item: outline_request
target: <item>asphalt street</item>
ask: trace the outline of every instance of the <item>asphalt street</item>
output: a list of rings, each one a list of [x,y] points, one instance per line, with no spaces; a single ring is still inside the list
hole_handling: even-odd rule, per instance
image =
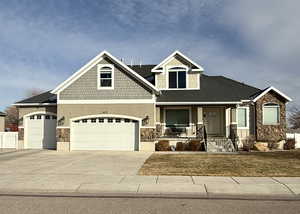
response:
[[[233,214],[248,214],[253,213],[257,214],[261,213],[266,214],[298,214],[300,209],[300,201],[262,200],[235,200],[213,199],[179,199],[147,198],[114,198],[80,197],[55,197],[9,196],[0,196],[0,214],[41,214],[45,213],[57,214],[61,213],[80,214],[84,213],[89,214],[95,213],[99,214],[103,213],[108,214],[128,214],[154,214],[158,213],[187,214],[200,213],[211,214],[224,214],[228,213]]]

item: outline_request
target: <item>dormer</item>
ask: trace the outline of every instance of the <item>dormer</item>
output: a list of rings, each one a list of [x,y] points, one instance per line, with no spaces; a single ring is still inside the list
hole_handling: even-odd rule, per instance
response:
[[[156,66],[151,70],[155,75],[155,85],[158,89],[163,90],[173,90],[200,89],[200,77],[202,72],[204,71],[202,67],[178,51],[176,51],[173,53]]]

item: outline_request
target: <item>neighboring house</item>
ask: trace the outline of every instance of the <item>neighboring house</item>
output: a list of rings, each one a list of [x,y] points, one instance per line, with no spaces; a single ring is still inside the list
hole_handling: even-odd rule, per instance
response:
[[[273,87],[269,87],[263,90],[222,76],[210,76],[204,73],[204,69],[199,65],[178,51],[173,53],[157,65],[138,65],[130,66],[125,64],[105,51],[94,58],[53,90],[16,103],[19,110],[19,144],[27,148],[56,148],[63,151],[75,150],[154,150],[154,143],[160,139],[169,139],[175,141],[182,141],[193,138],[202,140],[207,133],[208,139],[215,137],[231,139],[235,141],[243,139],[250,135],[254,135],[257,141],[286,140],[286,103],[292,99]]]
[[[5,130],[5,118],[6,114],[2,112],[0,112],[0,132],[4,132]]]

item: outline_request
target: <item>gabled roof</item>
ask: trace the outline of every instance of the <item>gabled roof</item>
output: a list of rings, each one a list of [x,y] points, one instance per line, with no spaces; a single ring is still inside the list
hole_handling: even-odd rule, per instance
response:
[[[0,116],[6,116],[6,114],[0,111]]]
[[[146,80],[141,76],[138,74],[128,66],[113,56],[108,52],[107,51],[103,51],[91,60],[85,65],[82,67],[76,72],[66,80],[54,89],[54,90],[50,92],[56,94],[58,93],[67,87],[86,72],[92,67],[94,66],[105,57],[107,57],[125,69],[130,74],[138,80],[145,86],[151,90],[157,93],[160,91],[153,85]]]
[[[239,103],[243,100],[249,100],[252,95],[262,91],[259,89],[234,80],[221,76],[209,76],[202,74],[200,81],[200,89],[196,90],[163,90],[161,95],[157,98],[157,102],[166,104],[169,103],[212,103],[210,104],[217,103],[215,104],[224,103]]]
[[[266,94],[270,91],[273,91],[282,97],[287,101],[292,101],[292,99],[286,95],[285,94],[274,87],[272,86],[269,87],[261,91],[263,92],[259,93],[258,93],[253,96],[252,97],[253,102],[255,102]]]
[[[51,93],[51,91],[48,91],[41,94],[34,96],[31,97],[20,101],[15,103],[14,105],[18,106],[23,105],[46,105],[53,104],[55,105],[57,101],[56,94]]]
[[[195,62],[180,52],[180,51],[177,50],[174,52],[166,58],[160,63],[153,68],[152,67],[152,72],[162,72],[162,70],[158,70],[159,68],[170,60],[177,55],[178,55],[184,59],[189,62],[194,66],[197,68],[191,70],[196,71],[204,71],[203,67],[199,65]]]

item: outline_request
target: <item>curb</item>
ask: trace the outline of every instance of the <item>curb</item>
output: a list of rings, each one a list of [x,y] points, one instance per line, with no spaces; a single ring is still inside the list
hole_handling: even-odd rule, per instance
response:
[[[291,196],[283,195],[244,195],[222,194],[216,194],[210,195],[181,193],[175,194],[162,193],[160,194],[131,193],[103,192],[79,193],[81,192],[48,192],[32,191],[24,192],[4,191],[0,191],[0,197],[60,197],[83,198],[144,198],[150,198],[173,199],[185,199],[220,200],[248,200],[271,201],[300,201],[300,195],[289,195]]]

